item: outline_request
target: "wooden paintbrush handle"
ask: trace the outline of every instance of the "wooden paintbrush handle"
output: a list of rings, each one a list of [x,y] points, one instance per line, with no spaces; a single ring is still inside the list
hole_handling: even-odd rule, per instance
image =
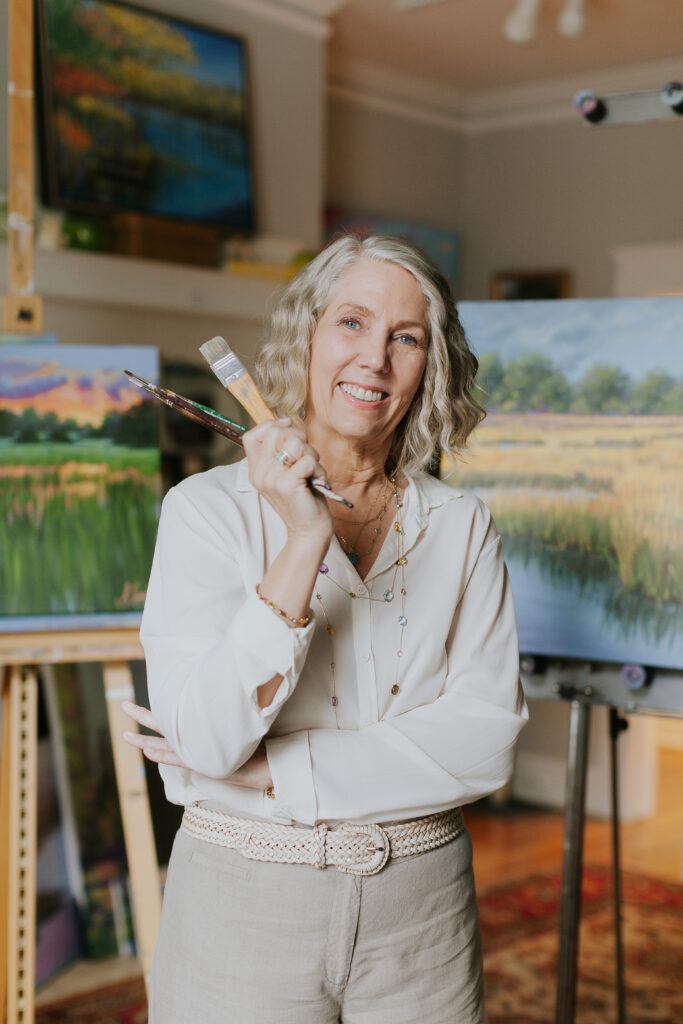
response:
[[[274,415],[262,398],[251,376],[246,372],[228,385],[228,389],[250,415],[256,424],[275,419]]]

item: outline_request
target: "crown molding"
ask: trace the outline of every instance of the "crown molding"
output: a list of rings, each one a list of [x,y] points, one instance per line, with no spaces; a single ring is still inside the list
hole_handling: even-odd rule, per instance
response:
[[[362,62],[332,60],[328,67],[328,95],[384,113],[463,134],[479,134],[502,129],[579,120],[572,101],[575,94],[583,88],[590,88],[599,95],[661,88],[670,80],[681,77],[683,56],[643,64],[490,90],[467,93],[416,77],[406,76],[390,70]]]
[[[288,28],[323,39],[329,37],[331,30],[329,18],[344,5],[345,0],[220,0],[224,6],[245,11],[256,16],[276,23]]]

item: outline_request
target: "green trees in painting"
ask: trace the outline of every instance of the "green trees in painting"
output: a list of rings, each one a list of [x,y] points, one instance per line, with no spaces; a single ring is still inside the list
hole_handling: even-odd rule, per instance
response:
[[[572,384],[547,356],[534,351],[503,363],[498,353],[486,353],[480,357],[477,379],[477,397],[486,408],[504,412],[570,412],[578,414],[612,414],[669,415],[683,412],[683,381],[676,381],[666,370],[654,369],[636,382],[616,364],[595,363],[576,384]]]
[[[18,415],[7,409],[0,409],[0,437],[17,443],[30,444],[38,442],[57,442],[76,445],[79,441],[95,438],[107,439],[116,444],[137,448],[152,447],[158,445],[158,414],[152,401],[143,400],[125,411],[113,410],[107,413],[100,425],[79,424],[72,418],[60,419],[53,411],[40,416],[34,408],[28,408]]]

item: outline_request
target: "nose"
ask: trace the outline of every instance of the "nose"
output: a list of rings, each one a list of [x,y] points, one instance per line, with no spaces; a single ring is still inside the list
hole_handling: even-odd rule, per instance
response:
[[[368,333],[365,337],[359,360],[361,366],[377,373],[387,372],[390,364],[389,353],[389,340],[383,330],[377,329]]]

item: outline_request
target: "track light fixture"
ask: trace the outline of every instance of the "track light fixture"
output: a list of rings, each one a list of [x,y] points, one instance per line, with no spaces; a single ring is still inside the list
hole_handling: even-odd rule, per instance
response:
[[[582,90],[574,97],[574,104],[575,108],[585,119],[591,123],[596,124],[604,120],[608,113],[607,108],[603,100],[599,98],[590,90]]]
[[[678,115],[683,115],[683,83],[676,81],[672,81],[663,88],[660,95],[663,103]]]
[[[679,81],[671,81],[660,90],[653,90],[612,95],[601,98],[589,89],[581,90],[574,98],[574,106],[578,113],[588,122],[594,125],[602,123],[613,125],[661,120],[683,115],[683,84]]]

